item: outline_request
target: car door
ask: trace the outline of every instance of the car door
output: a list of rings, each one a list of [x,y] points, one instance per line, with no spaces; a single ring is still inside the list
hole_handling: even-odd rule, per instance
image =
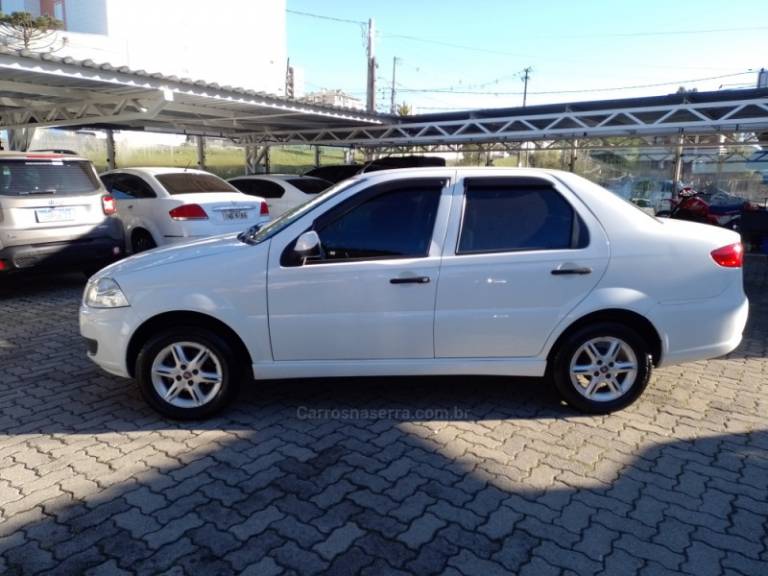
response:
[[[549,176],[488,177],[487,173],[467,174],[456,186],[461,202],[455,202],[445,247],[436,303],[435,342],[436,357],[532,357],[540,353],[553,329],[595,286],[605,271],[609,257],[608,241],[602,228],[592,214],[571,191]]]
[[[286,239],[283,233],[272,241],[268,274],[268,293],[270,332],[273,356],[276,361],[303,360],[349,360],[434,358],[434,309],[442,243],[446,228],[451,199],[446,177],[412,178],[370,186],[293,230]],[[303,261],[292,258],[295,239],[308,228],[318,232],[323,251],[321,256]]]
[[[130,231],[136,228],[144,228],[150,231],[158,243],[162,240],[160,232],[151,222],[155,220],[152,199],[156,198],[156,194],[150,185],[141,177],[127,173],[114,173],[103,176],[102,180],[116,201],[119,215],[130,238]]]

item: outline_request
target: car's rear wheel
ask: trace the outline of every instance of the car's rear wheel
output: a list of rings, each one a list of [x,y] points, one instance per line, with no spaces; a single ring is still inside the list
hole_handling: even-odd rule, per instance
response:
[[[132,235],[132,251],[134,254],[155,248],[156,244],[150,233],[144,230],[136,230]]]
[[[652,364],[648,344],[635,330],[618,323],[602,322],[576,331],[565,339],[554,356],[552,366],[552,375],[556,387],[564,400],[573,407],[588,413],[607,413],[625,408],[634,402],[644,391],[650,379]]]
[[[196,327],[180,327],[165,331],[151,339],[141,348],[136,363],[136,376],[142,394],[149,404],[163,415],[176,419],[196,419],[209,416],[226,406],[236,394],[241,373],[232,348],[226,340],[207,329]]]

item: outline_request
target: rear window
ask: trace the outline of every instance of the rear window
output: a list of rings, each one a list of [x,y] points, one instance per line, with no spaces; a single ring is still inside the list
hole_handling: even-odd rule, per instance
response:
[[[186,173],[170,173],[157,175],[156,178],[171,195],[194,193],[221,192],[238,192],[238,190],[228,183],[220,178],[210,174]]]
[[[48,160],[0,160],[0,196],[54,195],[79,194],[92,192],[98,190],[100,186],[99,180],[90,162],[86,161],[70,161]]]
[[[320,179],[298,178],[296,179],[290,179],[286,181],[306,194],[317,194],[333,185],[331,183]]]

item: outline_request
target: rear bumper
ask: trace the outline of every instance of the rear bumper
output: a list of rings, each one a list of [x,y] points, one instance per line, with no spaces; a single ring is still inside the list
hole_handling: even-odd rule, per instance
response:
[[[660,365],[668,365],[713,358],[730,353],[740,344],[748,316],[749,304],[743,292],[739,289],[740,296],[735,298],[716,298],[679,303],[661,304],[656,307],[651,315],[651,321],[662,330],[663,344],[663,352]]]
[[[4,264],[0,269],[7,271],[36,268],[77,268],[88,267],[111,262],[124,256],[124,243],[122,227],[118,228],[108,230],[98,235],[87,235],[74,239],[59,241],[9,246],[0,249],[0,260]]]

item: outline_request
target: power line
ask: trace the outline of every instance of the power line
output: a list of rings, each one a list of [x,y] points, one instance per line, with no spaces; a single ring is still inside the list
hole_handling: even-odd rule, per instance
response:
[[[606,92],[657,87],[705,81],[715,80],[755,73],[750,70],[737,73],[701,78],[679,80],[660,83],[635,85],[606,88],[558,90],[528,92],[528,94],[535,95],[564,94],[574,93],[601,92]],[[522,95],[524,92],[516,91],[489,91],[438,89],[414,88],[401,87],[398,91],[413,93],[441,93],[485,95]]]
[[[638,32],[616,33],[593,34],[585,35],[558,35],[556,37],[568,39],[589,38],[626,37],[640,37],[655,36],[678,35],[725,33],[768,30],[767,26],[760,26],[756,27],[722,28],[704,29],[687,29],[687,30]],[[553,35],[540,37],[555,37]]]
[[[318,19],[337,22],[343,23],[347,23],[357,25],[367,25],[368,22],[329,16],[311,13],[296,10],[286,9],[286,12],[291,14]]]
[[[714,28],[710,29],[646,32],[611,33],[569,36],[540,35],[539,38],[587,38],[610,37],[655,36],[686,34],[699,34],[722,33],[768,30],[768,27],[745,27],[741,28]],[[411,41],[468,51],[505,56],[510,56],[522,58],[535,58],[535,55],[519,53],[485,47],[460,44],[412,35],[402,34],[392,34],[378,31],[376,36]],[[351,24],[361,27],[366,27],[368,22],[295,10],[286,9],[286,13],[322,20]],[[667,69],[707,69],[711,70],[722,69],[718,67],[675,66],[636,64],[635,67]],[[583,61],[575,59],[555,59],[549,58],[544,61],[552,61],[577,63]]]

